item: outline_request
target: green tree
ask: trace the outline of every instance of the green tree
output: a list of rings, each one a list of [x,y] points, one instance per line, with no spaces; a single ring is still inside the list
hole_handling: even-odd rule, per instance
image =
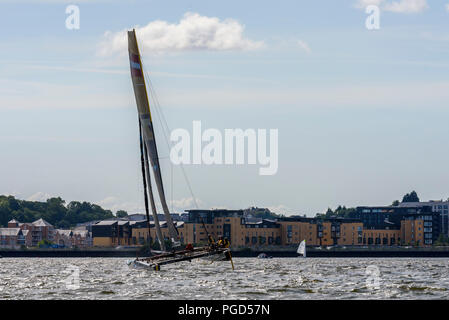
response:
[[[8,221],[15,219],[21,222],[32,222],[42,218],[55,226],[61,228],[73,227],[77,224],[95,220],[102,220],[114,217],[110,210],[106,210],[97,205],[86,202],[71,202],[66,206],[64,200],[59,197],[51,198],[44,202],[19,200],[11,196],[0,195],[0,226],[7,226]]]
[[[123,218],[128,216],[128,213],[126,211],[122,210],[118,210],[116,213],[116,217],[119,218]]]
[[[44,239],[38,242],[38,247],[47,247],[53,244],[52,242],[46,239]]]
[[[6,196],[0,196],[0,226],[7,226],[8,221],[10,221],[12,217],[11,215],[11,211],[12,211],[9,205],[9,202]]]
[[[412,191],[412,192],[405,195],[404,196],[402,200],[403,204],[405,202],[419,202],[420,200],[416,192],[417,191]]]
[[[394,202],[393,200],[392,206],[399,206],[400,203],[399,200],[395,200]]]

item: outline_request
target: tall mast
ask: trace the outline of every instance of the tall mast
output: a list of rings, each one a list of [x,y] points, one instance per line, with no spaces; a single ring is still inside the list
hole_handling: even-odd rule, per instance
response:
[[[158,154],[151,115],[149,102],[145,82],[141,60],[136,37],[135,30],[131,31],[128,31],[128,49],[129,53],[131,74],[134,90],[144,142],[151,164],[160,200],[168,228],[170,237],[173,242],[178,242],[179,238],[178,232],[174,224],[167,205],[163,185]]]
[[[156,232],[158,240],[159,241],[161,250],[166,251],[165,242],[161,232],[160,225],[155,205],[154,200],[151,183],[151,177],[149,169],[146,147],[143,142],[142,131],[141,125],[139,120],[140,145],[141,157],[142,172],[144,191],[145,210],[148,226],[149,238],[151,233],[150,221],[148,203],[148,194],[150,195],[150,199],[153,217],[155,224]],[[147,186],[147,181],[148,183],[148,189]]]

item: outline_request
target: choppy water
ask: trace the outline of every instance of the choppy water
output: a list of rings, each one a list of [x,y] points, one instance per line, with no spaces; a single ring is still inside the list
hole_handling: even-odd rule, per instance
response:
[[[125,264],[127,259],[111,258],[1,258],[0,263],[0,299],[449,299],[449,259],[418,259],[316,258],[280,258],[270,259],[240,258],[233,259],[237,270],[232,271],[229,262],[216,262],[212,263],[204,261],[187,262],[176,265],[166,266],[160,272],[132,269]],[[71,274],[75,278],[79,269],[79,282],[66,280]]]

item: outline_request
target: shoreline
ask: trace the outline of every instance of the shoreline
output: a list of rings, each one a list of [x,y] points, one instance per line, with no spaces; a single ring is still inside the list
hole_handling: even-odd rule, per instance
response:
[[[430,250],[408,249],[396,250],[374,249],[365,249],[367,250],[354,249],[340,250],[308,250],[307,257],[324,258],[449,258],[449,249],[440,250],[436,249]],[[118,250],[114,249],[92,250],[64,250],[52,249],[46,250],[41,249],[37,250],[0,250],[0,257],[5,258],[115,258],[134,258],[138,255],[136,250]],[[256,258],[260,253],[264,253],[274,258],[293,258],[298,257],[297,251],[285,250],[232,250],[232,257]]]

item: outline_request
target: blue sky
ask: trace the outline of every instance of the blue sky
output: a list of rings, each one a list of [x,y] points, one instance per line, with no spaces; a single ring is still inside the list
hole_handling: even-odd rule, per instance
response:
[[[279,130],[279,170],[275,176],[258,176],[258,166],[185,166],[186,171],[201,207],[245,208],[249,206],[270,207],[281,213],[313,214],[340,205],[386,205],[414,188],[423,199],[449,198],[448,148],[446,144],[449,133],[449,12],[446,8],[449,1],[399,0],[373,0],[381,7],[380,30],[370,31],[365,28],[366,14],[357,0],[285,1],[56,1],[0,1],[0,194],[14,194],[23,199],[44,199],[49,196],[60,196],[67,200],[87,200],[115,210],[122,208],[134,212],[142,210],[143,202],[139,162],[137,115],[132,89],[127,54],[119,46],[111,44],[110,37],[135,26],[144,27],[158,20],[170,26],[178,25],[187,12],[223,22],[231,19],[243,28],[241,34],[235,34],[233,49],[189,48],[156,50],[147,34],[142,33],[144,63],[149,73],[170,128],[192,128],[192,120],[201,120],[204,128],[275,128]],[[178,168],[162,160],[168,198],[175,210],[193,208],[191,196]],[[76,3],[80,9],[80,30],[65,29],[65,7]],[[391,4],[403,4],[393,11]],[[250,48],[243,43],[260,44]],[[162,157],[169,152],[161,147]]]

